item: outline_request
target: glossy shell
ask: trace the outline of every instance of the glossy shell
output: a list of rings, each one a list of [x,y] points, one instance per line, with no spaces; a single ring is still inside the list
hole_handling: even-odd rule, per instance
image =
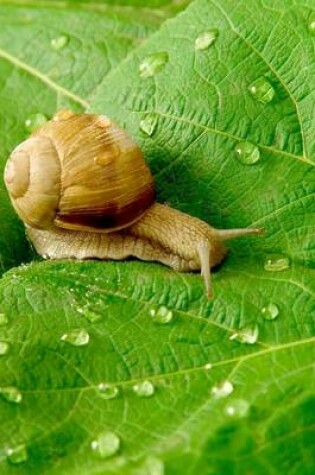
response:
[[[154,201],[154,183],[149,169],[139,148],[125,131],[106,117],[92,114],[75,114],[69,111],[59,111],[53,119],[42,126],[12,152],[5,170],[5,180],[13,205],[23,221],[30,226],[41,229],[57,226],[62,228],[108,232],[124,228],[138,220]]]

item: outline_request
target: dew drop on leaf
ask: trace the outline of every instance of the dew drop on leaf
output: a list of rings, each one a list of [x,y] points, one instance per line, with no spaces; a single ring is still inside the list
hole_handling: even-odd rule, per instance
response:
[[[100,383],[98,386],[99,395],[104,399],[109,400],[109,399],[113,399],[117,397],[119,393],[119,391],[118,387],[112,384],[104,383]]]
[[[252,165],[259,161],[260,157],[260,153],[259,148],[255,145],[248,141],[240,141],[235,147],[235,153],[238,160],[242,163],[246,165]]]
[[[308,26],[309,32],[313,35],[315,36],[315,19],[313,19],[309,22]]]
[[[288,256],[281,254],[271,254],[267,256],[266,257],[264,263],[264,268],[266,271],[273,272],[277,272],[286,270],[291,267],[290,266],[290,260]]]
[[[74,346],[78,347],[87,345],[89,341],[89,336],[88,332],[84,329],[75,329],[70,332],[63,335],[62,334],[61,340],[66,342],[73,346]]]
[[[134,385],[133,386],[133,390],[134,392],[137,396],[145,398],[146,397],[150,397],[154,394],[155,390],[154,386],[149,380],[145,380],[143,381],[138,383]]]
[[[212,369],[212,365],[209,361],[209,363],[207,363],[204,365],[204,369],[207,371],[210,371]]]
[[[0,341],[0,356],[6,355],[8,353],[9,349],[10,348],[9,343]]]
[[[28,131],[31,132],[35,131],[37,129],[48,121],[48,118],[42,113],[37,113],[30,115],[25,121],[25,126]]]
[[[264,77],[259,77],[254,81],[250,84],[249,89],[250,92],[255,99],[259,102],[264,103],[268,103],[272,101],[275,95],[275,91],[273,87],[268,80]]]
[[[257,342],[259,334],[259,329],[257,324],[252,324],[243,327],[232,334],[229,339],[232,340],[242,343],[250,344],[254,344]]]
[[[152,455],[149,455],[145,460],[143,466],[145,470],[144,475],[164,475],[165,473],[164,465],[163,461],[156,457]]]
[[[157,309],[151,309],[150,311],[150,315],[152,319],[155,323],[161,324],[165,324],[170,323],[173,317],[173,312],[166,307],[162,306]]]
[[[273,320],[277,318],[279,314],[279,308],[276,304],[272,303],[268,303],[267,305],[262,308],[262,312],[263,316],[266,320]]]
[[[13,386],[9,386],[7,387],[0,387],[0,395],[4,400],[17,404],[21,403],[21,402],[23,398],[22,394],[18,388]]]
[[[195,40],[195,50],[204,50],[208,48],[215,42],[219,35],[219,31],[216,29],[212,29],[199,34],[198,36]]]
[[[163,70],[165,66],[169,59],[168,53],[164,52],[159,52],[146,56],[141,62],[139,68],[140,77],[150,77]]]
[[[62,49],[67,45],[69,41],[69,37],[66,35],[61,35],[57,37],[51,39],[50,43],[52,48],[53,49],[57,51]]]
[[[151,137],[154,133],[156,129],[158,117],[156,113],[149,113],[144,116],[143,119],[140,120],[139,127],[142,132]]]
[[[4,326],[8,324],[9,321],[7,317],[4,313],[0,313],[0,326]]]
[[[16,445],[18,446],[8,448],[6,451],[7,460],[11,463],[14,464],[19,464],[24,462],[27,461],[28,457],[27,449],[25,445],[23,444]]]
[[[230,401],[229,402],[229,403],[225,405],[224,411],[227,416],[233,418],[242,418],[247,416],[250,406],[250,405],[247,400],[241,399],[235,399]]]
[[[77,308],[77,312],[81,314],[84,317],[91,323],[96,323],[102,320],[102,315],[90,307],[90,305],[86,305],[83,307],[79,307]]]
[[[116,454],[120,447],[120,439],[114,432],[108,431],[104,431],[99,434],[91,443],[91,449],[101,458],[108,458]]]
[[[227,397],[228,396],[232,393],[234,389],[233,385],[230,381],[226,380],[222,382],[218,385],[214,386],[211,390],[211,394],[214,398],[218,399]]]

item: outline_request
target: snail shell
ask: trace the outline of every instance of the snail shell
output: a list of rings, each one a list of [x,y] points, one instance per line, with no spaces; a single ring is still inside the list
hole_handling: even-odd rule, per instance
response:
[[[55,226],[63,228],[107,232],[112,232],[125,227],[137,221],[154,201],[154,182],[148,167],[139,148],[125,131],[106,117],[92,114],[75,114],[69,111],[59,111],[52,120],[43,125],[13,151],[5,169],[5,182],[14,207],[21,218],[27,225],[40,229],[48,229]]]

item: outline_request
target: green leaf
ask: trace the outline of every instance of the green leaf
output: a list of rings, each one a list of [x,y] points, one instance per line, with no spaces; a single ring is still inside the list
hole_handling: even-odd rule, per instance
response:
[[[126,126],[141,145],[155,177],[159,199],[219,227],[265,226],[266,236],[230,242],[230,255],[213,276],[214,300],[206,300],[200,275],[177,273],[158,264],[135,262],[40,262],[10,270],[0,281],[0,416],[0,469],[5,475],[39,473],[68,475],[113,474],[133,475],[156,474],[311,474],[314,470],[314,380],[312,376],[314,344],[314,214],[314,154],[315,37],[311,27],[315,14],[311,0],[298,4],[293,1],[195,1],[179,16],[169,20],[141,46],[132,45],[104,75],[104,80],[93,81],[93,75],[58,78],[57,85],[76,95],[63,94],[75,105],[82,96],[91,110],[106,114]],[[4,84],[11,88],[0,95],[0,101],[9,103],[16,116],[17,105],[31,102],[33,108],[13,124],[4,118],[4,151],[26,135],[23,124],[30,113],[51,114],[57,106],[55,89],[7,57],[2,61]],[[34,69],[42,57],[26,57],[16,35],[15,47],[11,36],[5,50]],[[85,15],[85,6],[76,13],[52,10],[74,28],[76,15]],[[107,15],[93,19],[94,35],[107,26]],[[10,232],[5,229],[6,247],[14,247]],[[84,49],[76,67],[88,60]],[[51,28],[48,22],[44,34],[51,39]],[[20,87],[26,98],[12,93]],[[82,42],[89,42],[90,31]]]
[[[297,472],[311,473],[312,426],[314,422],[313,399],[314,381],[311,377],[313,340],[308,336],[312,333],[311,320],[297,307],[294,312],[290,311],[289,299],[279,302],[280,314],[274,322],[265,320],[261,310],[267,296],[251,289],[262,287],[262,272],[253,268],[250,285],[247,276],[242,275],[243,303],[232,294],[230,300],[223,300],[229,287],[227,270],[216,279],[217,297],[212,303],[205,299],[198,279],[191,275],[183,276],[151,264],[145,266],[139,263],[47,263],[27,266],[8,272],[0,282],[1,309],[9,321],[1,330],[1,340],[8,342],[11,348],[1,359],[1,387],[16,387],[23,396],[21,403],[10,402],[2,397],[0,404],[2,427],[0,438],[2,453],[1,472],[7,474],[15,473],[16,468],[6,460],[5,451],[25,444],[28,458],[18,466],[21,473],[77,474],[110,473],[150,473],[149,466],[165,464],[166,473],[178,474],[185,473],[263,473],[272,463],[275,473],[284,473],[293,463]],[[90,446],[104,431],[116,434],[122,443],[119,452],[108,460],[100,458]],[[252,322],[259,326],[259,338],[254,346],[231,340],[235,328]],[[287,294],[300,301],[300,308],[312,307],[310,294],[301,296],[293,281],[285,286]],[[152,311],[159,311],[163,305],[173,313],[169,323],[159,324],[152,317]],[[154,393],[149,397],[139,397],[133,386],[147,380],[154,386]],[[90,341],[81,340],[82,346],[64,340],[76,329],[86,330]],[[227,381],[233,385],[231,394],[221,397],[212,389]],[[275,294],[284,293],[283,284],[271,281]],[[99,390],[99,384],[110,384],[111,391]],[[231,390],[226,382],[222,394]]]

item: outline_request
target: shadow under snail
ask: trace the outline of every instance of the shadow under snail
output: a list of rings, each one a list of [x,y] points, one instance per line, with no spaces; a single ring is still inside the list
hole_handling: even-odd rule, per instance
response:
[[[212,295],[211,289],[210,268],[220,263],[227,251],[222,241],[250,234],[260,234],[264,230],[257,228],[218,230],[203,221],[155,201],[154,181],[141,151],[124,130],[105,116],[90,114],[76,114],[67,110],[61,110],[48,122],[43,125],[26,140],[14,149],[6,165],[4,179],[13,205],[20,218],[24,221],[28,235],[39,255],[52,259],[124,259],[130,256],[149,261],[158,261],[180,272],[201,270],[208,298]]]

